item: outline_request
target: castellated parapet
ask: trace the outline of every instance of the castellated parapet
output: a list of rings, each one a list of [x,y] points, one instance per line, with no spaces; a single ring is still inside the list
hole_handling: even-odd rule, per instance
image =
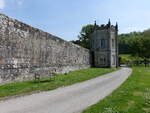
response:
[[[38,29],[32,27],[17,20],[10,18],[9,17],[2,14],[0,14],[0,84],[3,84],[17,81],[30,80],[34,78],[34,74],[37,73],[41,75],[43,77],[47,77],[50,75],[61,73],[67,73],[67,72],[85,68],[89,68],[91,66],[90,59],[90,51],[87,49],[78,46],[70,42],[65,41],[57,37]]]

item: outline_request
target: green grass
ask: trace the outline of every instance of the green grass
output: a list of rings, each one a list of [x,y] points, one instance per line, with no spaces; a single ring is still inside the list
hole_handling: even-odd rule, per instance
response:
[[[82,113],[150,113],[150,67],[133,67],[133,72],[132,74],[124,84],[110,95],[104,99],[100,102],[90,107]]]
[[[103,68],[91,68],[87,69],[84,69],[76,71],[70,72],[68,74],[62,75],[57,75],[54,80],[50,80],[50,78],[42,79],[41,78],[40,83],[34,81],[29,81],[14,83],[9,84],[0,86],[0,100],[3,99],[4,99],[4,97],[20,95],[25,94],[41,91],[44,91],[56,89],[56,88],[65,86],[70,85],[75,83],[80,82],[91,79],[98,76],[111,72],[116,70],[118,69],[112,68],[113,69]]]

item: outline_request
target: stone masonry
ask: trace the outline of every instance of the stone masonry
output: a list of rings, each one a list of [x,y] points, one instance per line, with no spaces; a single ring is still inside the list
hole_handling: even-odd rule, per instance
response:
[[[42,78],[50,76],[57,74],[67,73],[70,71],[81,69],[88,68],[92,66],[97,67],[118,67],[118,44],[117,40],[118,30],[118,25],[114,26],[109,21],[107,25],[103,25],[99,26],[95,23],[95,29],[91,36],[91,49],[89,50],[82,47],[76,45],[70,42],[65,41],[59,38],[41,30],[32,27],[17,20],[11,18],[0,13],[0,84],[4,84],[12,82],[28,80],[34,79],[34,74],[39,74]]]
[[[89,68],[91,65],[90,55],[90,51],[87,49],[78,46],[72,43],[63,40],[59,38],[48,33],[47,33],[23,23],[16,20],[8,17],[2,14],[0,14],[0,84],[3,84],[18,81],[26,80],[30,80],[34,78],[34,74],[37,73],[41,75],[42,77],[46,77],[50,75],[61,73],[66,73],[70,71],[86,68]]]

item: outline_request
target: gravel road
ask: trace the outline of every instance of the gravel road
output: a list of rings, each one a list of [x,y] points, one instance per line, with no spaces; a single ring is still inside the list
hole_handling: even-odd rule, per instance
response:
[[[121,70],[104,75],[84,82],[72,85],[67,87],[59,88],[55,90],[44,92],[39,93],[21,97],[15,98],[9,100],[1,101],[0,104],[0,113],[79,113],[83,110],[92,105],[96,103],[108,95],[122,84],[128,77],[131,73],[133,71],[129,68],[122,68]]]

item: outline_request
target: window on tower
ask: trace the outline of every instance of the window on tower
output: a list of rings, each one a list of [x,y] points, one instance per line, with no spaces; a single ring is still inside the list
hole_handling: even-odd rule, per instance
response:
[[[116,40],[112,39],[112,47],[114,50],[115,46],[115,41]]]
[[[101,48],[106,48],[106,40],[105,39],[101,39],[100,46],[101,44]]]

